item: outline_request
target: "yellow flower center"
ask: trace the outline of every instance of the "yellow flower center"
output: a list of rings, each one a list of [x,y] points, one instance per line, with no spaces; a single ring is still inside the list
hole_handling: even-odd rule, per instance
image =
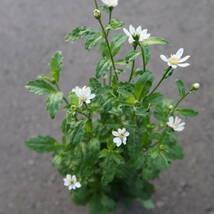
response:
[[[86,100],[87,99],[83,96],[80,96],[79,98],[80,102],[85,102]]]
[[[168,60],[171,64],[175,65],[179,63],[179,58],[175,57],[170,57]]]

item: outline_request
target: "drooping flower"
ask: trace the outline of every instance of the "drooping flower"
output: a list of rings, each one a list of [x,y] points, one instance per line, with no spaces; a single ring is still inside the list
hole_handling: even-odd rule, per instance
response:
[[[179,117],[175,116],[177,117],[170,116],[168,120],[167,125],[170,127],[175,131],[179,132],[184,130],[185,126],[185,122],[182,122],[182,121]]]
[[[180,48],[177,52],[176,54],[173,54],[169,57],[163,56],[165,55],[160,55],[160,58],[165,62],[167,62],[168,66],[170,66],[174,69],[175,69],[179,66],[180,67],[187,67],[191,64],[187,63],[183,63],[186,61],[191,57],[189,55],[182,58],[184,50],[183,48]]]
[[[76,93],[76,94],[79,99],[79,105],[82,106],[83,104],[84,103],[89,104],[91,103],[91,99],[95,98],[95,94],[93,94],[91,93],[91,89],[89,87],[85,86],[82,88],[81,88],[77,86],[78,87],[75,87],[72,91]]]
[[[135,29],[131,24],[129,27],[129,31],[125,28],[123,28],[124,33],[128,36],[129,39],[128,40],[131,45],[135,40],[136,42],[136,40],[140,42],[141,42],[149,38],[151,34],[149,34],[147,29],[143,29],[141,28],[143,27],[139,26]]]
[[[116,131],[112,131],[113,136],[115,136],[115,139],[114,137],[113,141],[117,146],[118,147],[122,145],[120,144],[124,144],[125,146],[127,139],[128,135],[129,137],[129,131],[128,133],[124,127],[123,129],[119,129]]]
[[[102,1],[106,6],[111,7],[116,7],[118,4],[119,0],[102,0]]]
[[[70,174],[66,175],[67,176],[63,179],[64,181],[64,186],[67,186],[68,188],[68,190],[72,190],[72,189],[74,190],[81,187],[81,185],[79,181],[78,183],[76,176],[74,175],[72,176]]]

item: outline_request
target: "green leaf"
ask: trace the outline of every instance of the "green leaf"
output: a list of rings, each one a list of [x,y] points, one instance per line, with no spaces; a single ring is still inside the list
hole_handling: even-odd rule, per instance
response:
[[[50,62],[50,73],[53,78],[56,81],[54,82],[58,82],[60,77],[61,71],[62,73],[62,69],[63,57],[61,51],[57,51],[53,57],[52,58]]]
[[[128,65],[128,63],[135,60],[141,53],[140,51],[133,50],[129,52],[125,57],[125,61]]]
[[[110,70],[111,66],[111,61],[107,58],[103,58],[99,61],[98,61],[96,69],[96,78],[100,78],[104,73]]]
[[[55,82],[54,81],[54,79],[42,74],[38,76],[37,79],[41,79],[46,80],[51,83]]]
[[[68,33],[65,38],[65,42],[69,42],[81,39],[85,39],[95,34],[97,34],[98,31],[95,30],[86,26],[82,26],[75,28],[72,32]]]
[[[183,97],[184,96],[186,92],[184,84],[182,80],[177,80],[176,83],[177,87],[180,97]]]
[[[85,43],[85,48],[86,50],[90,50],[94,47],[99,43],[100,39],[102,39],[102,36],[100,32],[99,32],[95,34],[94,34],[87,39]]]
[[[49,95],[46,101],[47,103],[47,110],[51,119],[54,119],[56,114],[59,109],[61,103],[63,99],[63,93],[59,91],[56,91],[56,92],[49,94]]]
[[[198,112],[191,109],[176,109],[176,113],[178,113],[182,116],[187,117],[193,117],[198,115]]]
[[[124,25],[124,23],[117,19],[113,19],[111,20],[111,24],[109,24],[106,28],[106,30],[117,30],[121,29]]]
[[[139,200],[140,202],[143,206],[144,207],[147,209],[154,209],[156,207],[152,200],[148,199],[149,200]]]
[[[39,95],[43,95],[52,93],[56,91],[52,86],[45,81],[43,80],[35,80],[28,82],[25,86],[29,91],[29,92]]]
[[[79,104],[79,99],[75,92],[70,92],[68,97],[69,99],[70,104],[76,106],[80,105]]]
[[[54,138],[47,136],[37,136],[39,137],[34,137],[27,140],[25,143],[29,148],[38,152],[48,152],[55,151],[57,147],[57,142]]]
[[[143,45],[152,45],[159,44],[163,45],[168,44],[168,41],[162,38],[156,37],[151,37],[147,39],[142,42]]]
[[[155,92],[157,93],[154,93],[150,96],[146,98],[146,101],[152,105],[155,105],[153,106],[160,104],[161,103],[163,99],[163,95],[161,93]]]
[[[142,48],[143,48],[143,52],[145,56],[145,64],[147,65],[149,61],[151,56],[151,52],[149,46],[147,45],[143,45]]]
[[[121,47],[124,43],[125,41],[126,43],[127,37],[125,34],[118,34],[114,36],[112,41],[110,45],[111,47],[113,57],[114,56],[118,53]]]
[[[139,100],[143,97],[148,93],[150,88],[151,88],[152,84],[154,78],[152,72],[147,71],[147,72],[144,73],[138,80],[135,85],[135,93],[137,100]]]

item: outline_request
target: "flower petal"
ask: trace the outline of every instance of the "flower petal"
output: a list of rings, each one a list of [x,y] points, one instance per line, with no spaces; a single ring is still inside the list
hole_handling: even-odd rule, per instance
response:
[[[168,62],[168,58],[164,55],[160,55],[160,57],[164,62]]]
[[[190,66],[190,63],[181,63],[183,64],[178,64],[178,66],[182,67],[186,67]]]
[[[187,60],[192,56],[187,55],[189,56],[184,57],[179,60],[179,63],[185,62]]]
[[[175,53],[177,54],[175,54],[177,58],[181,58],[183,54],[184,50],[185,49],[181,48]]]

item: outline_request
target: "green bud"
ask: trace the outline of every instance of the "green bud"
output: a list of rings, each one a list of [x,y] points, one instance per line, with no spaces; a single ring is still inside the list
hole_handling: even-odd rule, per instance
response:
[[[97,9],[96,8],[93,12],[93,16],[97,19],[100,19],[101,17],[101,11]]]
[[[170,110],[171,110],[175,107],[173,105],[169,105],[168,108]]]
[[[198,83],[194,83],[192,86],[192,90],[198,90],[200,88],[200,84]]]

